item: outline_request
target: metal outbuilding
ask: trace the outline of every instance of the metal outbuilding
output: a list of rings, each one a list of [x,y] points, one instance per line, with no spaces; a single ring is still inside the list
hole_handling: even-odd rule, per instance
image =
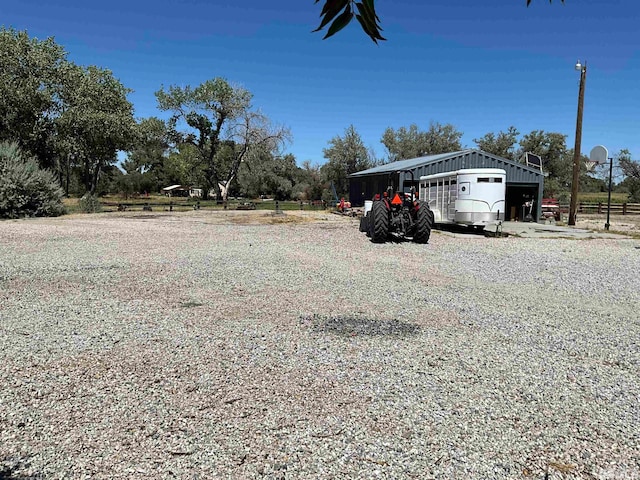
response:
[[[467,149],[460,151],[427,156],[393,162],[349,175],[350,193],[350,200],[353,206],[361,206],[375,194],[385,191],[391,177],[394,187],[401,191],[411,186],[411,175],[407,173],[394,173],[400,170],[409,170],[413,173],[416,190],[421,176],[473,168],[498,168],[506,171],[506,220],[523,220],[527,202],[534,201],[532,213],[535,220],[541,218],[541,207],[543,195],[544,176],[541,170],[476,149]]]

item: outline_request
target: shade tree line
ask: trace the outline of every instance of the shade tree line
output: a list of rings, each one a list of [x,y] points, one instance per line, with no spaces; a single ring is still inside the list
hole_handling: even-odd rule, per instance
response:
[[[156,91],[158,110],[168,113],[169,119],[152,118],[136,119],[126,94],[131,93],[109,70],[94,66],[84,67],[69,61],[67,52],[51,38],[45,40],[29,37],[28,32],[0,27],[0,139],[13,161],[33,160],[38,167],[49,172],[67,196],[92,196],[109,193],[155,192],[168,185],[178,183],[202,188],[205,196],[212,195],[224,201],[229,195],[270,195],[280,198],[317,199],[329,191],[324,172],[309,161],[297,166],[296,159],[284,149],[292,138],[287,128],[276,125],[253,104],[251,92],[218,76],[194,87],[169,86]],[[7,187],[4,192],[15,191]]]
[[[267,195],[278,199],[331,200],[333,189],[341,196],[348,193],[348,175],[379,164],[462,149],[462,132],[452,125],[432,122],[425,131],[414,124],[397,128],[388,127],[380,137],[386,153],[379,159],[373,148],[367,147],[353,124],[327,141],[322,166],[307,159],[301,163],[285,149],[292,139],[289,130],[272,122],[266,115],[252,105],[252,93],[217,76],[196,86],[161,86],[156,95],[158,109],[169,116],[165,120],[155,117],[136,119],[127,96],[130,92],[109,70],[94,66],[82,67],[70,61],[65,50],[50,38],[43,41],[28,36],[27,32],[0,28],[0,140],[12,162],[33,160],[31,164],[50,172],[55,183],[49,191],[81,196],[114,193],[156,192],[173,183],[202,188],[204,195],[226,200],[230,195],[252,197]],[[569,191],[572,151],[566,147],[566,134],[536,130],[521,136],[514,126],[504,131],[488,133],[474,141],[479,149],[518,161],[527,150],[542,156],[544,170],[549,173],[545,194],[557,196]],[[639,197],[640,169],[625,150],[617,154],[621,175],[617,187]],[[580,191],[592,191],[606,188],[603,179],[582,172]],[[15,191],[15,185],[0,190],[6,192]]]
[[[347,128],[343,136],[332,139],[330,145],[324,152],[328,161],[326,165],[329,179],[347,191],[347,176],[364,168],[395,161],[462,150],[461,138],[464,134],[453,125],[431,122],[427,130],[422,130],[415,124],[396,128],[388,127],[383,133],[380,141],[385,147],[385,156],[381,159],[376,159],[362,144],[362,140],[353,126]],[[540,156],[545,177],[544,195],[565,201],[569,199],[572,179],[573,149],[568,148],[566,142],[567,136],[561,133],[537,130],[521,135],[516,126],[509,126],[505,131],[489,132],[481,137],[473,139],[474,147],[492,154],[517,162],[524,162],[525,153],[530,152]],[[628,150],[622,150],[615,155],[614,163],[618,166],[614,191],[629,194],[630,200],[640,202],[640,163],[632,160]],[[580,192],[605,192],[608,188],[608,166],[601,166],[592,172],[587,171],[586,162],[589,158],[583,155],[581,164],[580,185]],[[353,162],[351,152],[359,152],[359,162]]]

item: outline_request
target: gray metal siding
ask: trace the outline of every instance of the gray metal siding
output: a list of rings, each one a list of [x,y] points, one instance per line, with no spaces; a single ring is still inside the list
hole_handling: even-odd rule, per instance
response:
[[[506,181],[507,185],[537,186],[538,218],[540,217],[544,177],[542,173],[524,165],[486,153],[482,151],[469,149],[462,151],[424,157],[386,164],[372,169],[356,173],[350,176],[350,189],[351,199],[354,204],[361,203],[373,194],[384,190],[382,179],[389,178],[387,173],[410,166],[416,182],[422,176],[464,169],[477,168],[500,168],[506,170]],[[399,189],[403,188],[404,183],[410,181],[411,174],[401,174]]]

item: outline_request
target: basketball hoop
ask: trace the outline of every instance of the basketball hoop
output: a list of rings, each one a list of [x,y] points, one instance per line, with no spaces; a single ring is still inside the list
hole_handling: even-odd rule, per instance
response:
[[[589,160],[585,161],[585,164],[587,172],[592,172],[594,171],[596,166],[600,164],[600,162],[596,161]]]

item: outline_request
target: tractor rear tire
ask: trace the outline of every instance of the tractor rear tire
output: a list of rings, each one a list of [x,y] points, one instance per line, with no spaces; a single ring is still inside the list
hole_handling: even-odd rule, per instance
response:
[[[421,203],[417,212],[417,222],[415,234],[413,240],[417,243],[427,243],[430,237],[430,236],[434,221],[434,213],[426,203]]]
[[[372,207],[369,220],[371,229],[371,240],[376,243],[382,243],[387,240],[389,232],[389,214],[385,203],[381,201],[373,201]]]

